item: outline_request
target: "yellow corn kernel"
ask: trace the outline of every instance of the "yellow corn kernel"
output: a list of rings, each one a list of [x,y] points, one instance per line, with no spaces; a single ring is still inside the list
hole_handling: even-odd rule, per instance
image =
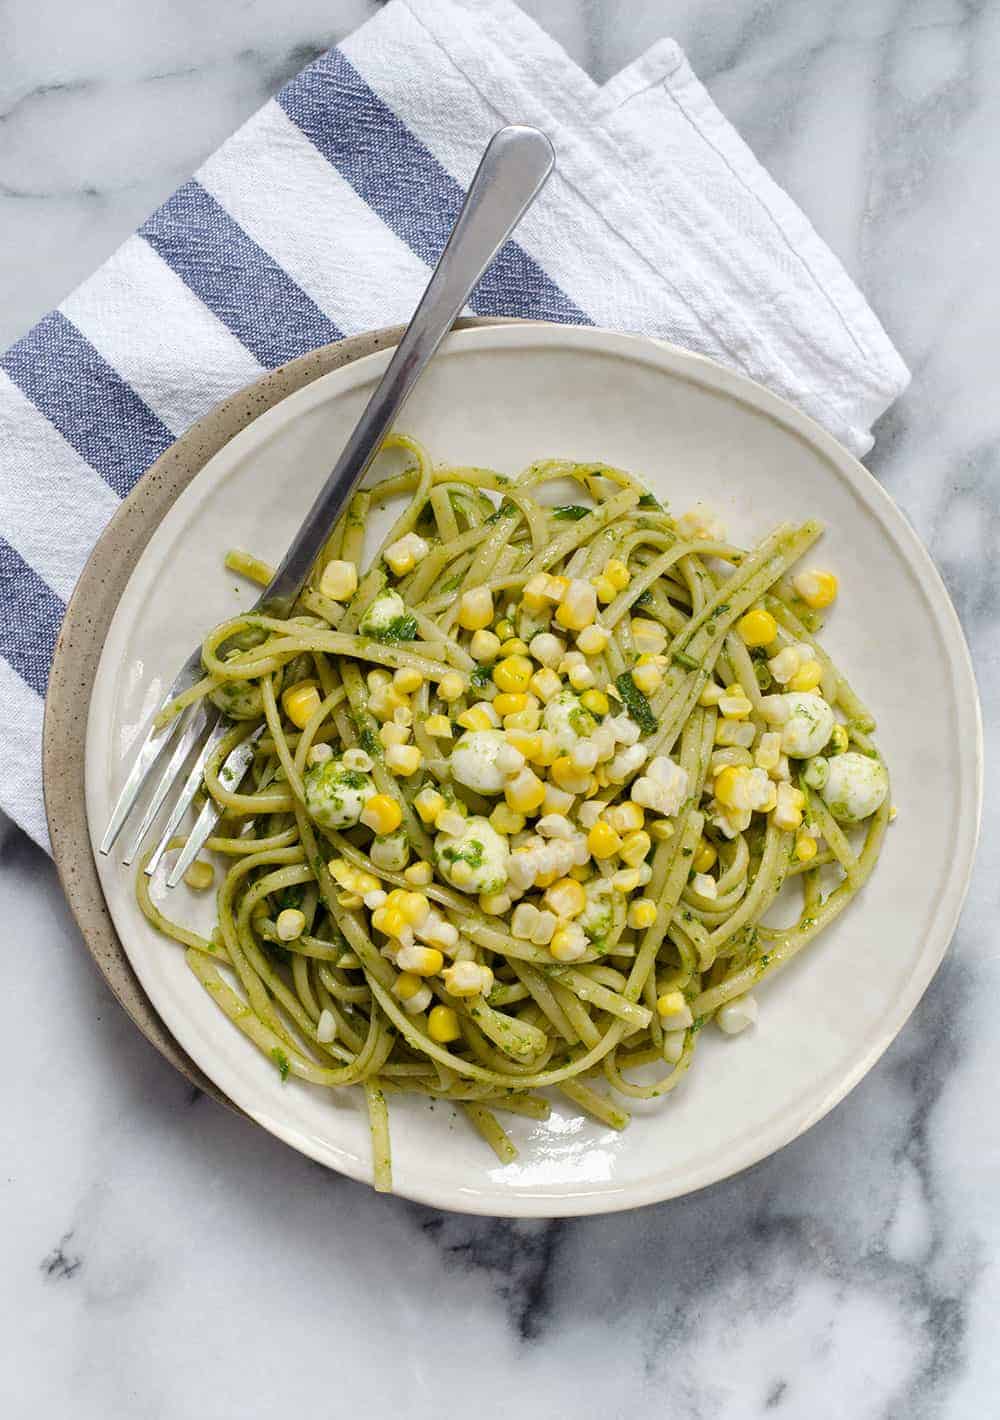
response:
[[[597,598],[595,589],[590,583],[579,579],[572,579],[569,584],[564,597],[557,609],[555,619],[558,624],[566,629],[580,631],[589,626],[596,620]]]
[[[394,672],[393,679],[393,684],[396,690],[403,694],[411,694],[418,690],[423,683],[424,678],[420,671],[412,667],[401,667]]]
[[[481,705],[475,705],[465,710],[456,717],[456,723],[463,728],[476,731],[489,730],[495,728],[496,723]]]
[[[656,654],[664,651],[667,640],[666,629],[658,622],[644,617],[633,617],[630,622],[630,628],[636,652],[643,653]]]
[[[451,876],[455,886],[463,888],[472,882],[474,874],[474,869],[466,861],[458,860],[451,866]]]
[[[424,984],[421,978],[413,972],[408,971],[400,973],[393,985],[393,993],[402,1001],[410,1000],[422,989]]]
[[[385,751],[385,764],[393,773],[406,777],[410,776],[420,768],[422,761],[422,753],[418,747],[411,745],[392,745]]]
[[[432,947],[414,945],[401,948],[397,959],[404,970],[420,976],[429,976],[438,974],[443,969],[444,959],[442,952]]]
[[[433,824],[446,805],[444,797],[432,785],[427,785],[418,792],[413,800],[413,805],[422,821],[426,824]]]
[[[542,767],[551,767],[559,756],[559,748],[554,736],[549,731],[541,731],[538,735],[538,747],[535,754],[527,756],[534,763]]]
[[[424,729],[429,736],[437,738],[453,738],[451,723],[447,716],[438,714],[428,716],[424,722]]]
[[[479,586],[464,592],[460,598],[457,618],[459,626],[467,630],[474,631],[488,627],[493,620],[494,610],[492,594],[487,586]]]
[[[319,589],[322,595],[339,602],[347,602],[356,590],[358,583],[358,574],[356,565],[349,561],[334,559],[327,563],[320,578]]]
[[[752,710],[752,705],[741,688],[737,685],[719,699],[718,706],[724,718],[740,720],[748,718]]]
[[[427,918],[430,910],[430,905],[427,897],[420,892],[397,890],[400,894],[398,901],[399,908],[408,924],[415,927],[421,926]]]
[[[385,905],[373,911],[371,920],[373,928],[390,937],[398,937],[407,925],[406,921],[402,913],[398,908]]]
[[[474,659],[482,664],[491,663],[495,660],[501,645],[500,639],[494,632],[484,629],[479,629],[472,636],[469,649]]]
[[[606,575],[601,574],[591,580],[598,600],[601,604],[606,605],[615,600],[617,590],[613,582]]]
[[[527,694],[521,692],[499,692],[492,701],[493,710],[501,717],[511,714],[518,713],[526,709],[529,703]]]
[[[796,592],[809,607],[817,610],[826,608],[836,599],[838,592],[838,581],[835,575],[829,572],[810,570],[797,574],[791,581]]]
[[[515,628],[512,622],[508,619],[502,619],[496,623],[494,630],[497,637],[501,643],[511,638],[515,635]]]
[[[504,915],[511,906],[512,899],[506,892],[491,894],[480,894],[478,898],[478,904],[481,910],[488,915],[497,916]]]
[[[609,642],[609,633],[605,628],[594,623],[584,628],[576,638],[577,647],[586,656],[596,656],[605,650]]]
[[[628,834],[622,841],[620,855],[623,861],[630,866],[637,866],[644,861],[651,847],[651,840],[649,834],[642,830],[639,830]]]
[[[800,833],[797,837],[795,847],[796,858],[801,862],[811,861],[817,855],[817,845],[816,840],[811,834]]]
[[[628,909],[627,922],[629,927],[634,929],[643,930],[653,925],[656,920],[657,909],[654,900],[647,898],[641,898],[631,902]]]
[[[360,817],[362,823],[381,836],[395,831],[402,821],[402,810],[397,800],[388,794],[376,794],[366,801]]]
[[[527,655],[529,652],[529,646],[520,638],[516,637],[512,637],[504,640],[499,649],[500,656],[503,657],[516,654],[521,655]]]
[[[406,881],[412,885],[420,887],[429,885],[433,880],[433,868],[431,864],[425,861],[418,861],[405,869],[403,875]]]
[[[461,1032],[458,1015],[453,1008],[441,1005],[432,1008],[428,1016],[428,1033],[433,1042],[440,1044],[447,1044],[460,1038]]]
[[[737,630],[746,645],[750,648],[769,645],[776,637],[778,629],[776,620],[768,611],[758,607],[747,612],[737,623]]]
[[[631,801],[626,801],[608,808],[604,815],[607,821],[619,834],[624,835],[643,829],[644,825],[644,812],[641,806]]]
[[[538,729],[541,719],[541,710],[537,700],[532,695],[526,708],[522,711],[506,715],[503,719],[503,727],[508,732],[514,730],[534,731]]]
[[[530,688],[540,700],[547,703],[562,689],[562,683],[557,673],[550,667],[544,667],[531,676]]]
[[[665,841],[672,837],[675,831],[674,825],[667,819],[659,819],[652,822],[649,827],[649,831],[652,838],[660,842]]]
[[[617,871],[611,875],[611,884],[614,890],[623,894],[632,893],[640,884],[640,873],[638,867],[628,867]]]
[[[464,692],[466,687],[464,677],[457,672],[447,672],[438,683],[437,692],[441,699],[448,702],[458,699]]]
[[[582,705],[593,714],[604,717],[609,711],[610,703],[606,694],[598,689],[591,689],[584,692],[580,697]]]
[[[185,873],[184,880],[187,886],[196,891],[205,891],[212,886],[214,879],[214,871],[211,864],[201,859],[192,863]]]
[[[587,846],[592,856],[597,859],[606,859],[618,852],[622,845],[622,841],[618,833],[606,822],[598,820],[589,831],[587,839]]]
[[[687,1008],[687,1004],[683,993],[679,990],[671,990],[659,996],[656,1003],[658,1013],[663,1020],[674,1016],[683,1015]]]
[[[739,796],[739,785],[748,773],[744,766],[725,766],[715,779],[714,788],[715,796],[721,804],[727,807],[736,807]]]
[[[360,894],[377,891],[380,887],[380,882],[377,877],[341,858],[329,860],[328,870],[332,878],[342,887],[353,893]]]
[[[355,893],[343,893],[338,895],[337,900],[338,904],[343,907],[349,909],[355,909],[363,907],[363,897]]]
[[[527,691],[534,672],[533,662],[526,656],[518,654],[506,658],[497,663],[492,672],[492,678],[499,691],[514,693]]]
[[[837,754],[845,752],[849,746],[849,734],[844,724],[836,723],[830,737],[828,754]]]
[[[620,559],[612,558],[605,565],[602,575],[607,578],[618,591],[623,590],[630,585],[631,574],[626,564]]]
[[[409,727],[398,725],[392,720],[381,725],[377,735],[383,747],[387,748],[392,745],[402,745],[408,741],[411,733]]]
[[[706,839],[702,837],[699,842],[697,849],[692,859],[692,867],[696,873],[708,873],[717,861],[717,852],[714,846]]]
[[[298,683],[284,691],[282,695],[282,704],[285,714],[297,728],[302,729],[319,709],[321,704],[321,698],[315,681],[307,680]]]
[[[526,821],[524,814],[513,811],[506,803],[498,803],[489,815],[489,821],[492,827],[499,833],[507,835],[518,833],[525,827]]]
[[[659,668],[654,664],[637,664],[632,673],[632,679],[637,688],[645,695],[652,695],[662,684],[663,677]]]
[[[776,798],[772,821],[776,827],[784,831],[794,831],[801,827],[805,802],[804,794],[787,782],[782,782],[777,785]]]
[[[529,761],[535,761],[535,757],[541,750],[541,738],[538,733],[512,727],[507,730],[507,738],[510,744],[521,752]]]
[[[795,692],[810,692],[818,687],[822,678],[823,671],[821,663],[814,659],[809,659],[800,665],[799,669],[788,683],[788,690]]]
[[[370,693],[368,708],[375,717],[382,721],[391,721],[397,709],[409,709],[409,703],[406,697],[401,695],[391,684],[387,686],[378,686]]]
[[[588,771],[581,770],[574,765],[572,759],[567,755],[560,755],[555,759],[550,768],[550,778],[558,787],[571,794],[586,793],[590,787],[592,777]]]
[[[586,905],[586,894],[581,885],[573,879],[564,877],[554,882],[544,894],[544,904],[559,918],[573,918],[582,913]]]
[[[402,576],[411,571],[419,559],[426,555],[429,548],[425,540],[414,533],[408,533],[386,548],[383,555],[385,561],[395,576]]]
[[[545,784],[532,770],[524,767],[511,779],[505,785],[504,794],[508,808],[519,814],[529,814],[541,807],[545,796]]]

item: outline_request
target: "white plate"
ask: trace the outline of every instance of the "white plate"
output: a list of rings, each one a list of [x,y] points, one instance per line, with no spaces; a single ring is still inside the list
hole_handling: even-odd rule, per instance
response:
[[[673,1096],[636,1112],[622,1135],[582,1120],[556,1102],[549,1123],[510,1119],[521,1158],[504,1168],[446,1105],[393,1096],[391,1122],[395,1190],[415,1200],[464,1211],[515,1216],[570,1215],[621,1209],[686,1193],[744,1168],[788,1142],[830,1110],[861,1079],[901,1028],[942,958],[957,920],[974,853],[981,797],[981,733],[975,684],[962,632],[942,583],[911,528],[872,477],[816,425],[762,388],[701,358],[645,341],[582,328],[509,326],[464,331],[449,338],[406,409],[400,426],[426,442],[435,458],[514,471],[542,455],[606,461],[631,469],[681,512],[699,497],[716,507],[737,539],[756,540],[778,520],[819,517],[828,529],[815,561],[838,572],[842,592],[823,639],[874,711],[899,810],[872,881],[839,921],[780,976],[761,988],[758,1028],[730,1041],[707,1029],[689,1075]],[[323,377],[267,412],[209,461],[165,518],[135,569],[110,628],[91,702],[86,756],[87,804],[93,841],[102,833],[139,732],[189,650],[212,625],[250,603],[254,593],[222,568],[224,551],[237,544],[277,562],[388,359],[381,352]],[[357,1179],[371,1180],[368,1126],[360,1095],[287,1082],[225,1019],[184,964],[182,951],[152,932],[135,905],[131,876],[115,859],[98,858],[102,885],[119,935],[144,988],[179,1043],[243,1110],[296,1149]],[[211,908],[180,887],[170,908],[197,916]]]

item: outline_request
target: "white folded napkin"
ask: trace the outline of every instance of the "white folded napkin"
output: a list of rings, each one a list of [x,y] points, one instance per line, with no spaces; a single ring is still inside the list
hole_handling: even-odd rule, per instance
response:
[[[597,324],[670,340],[743,371],[806,410],[858,455],[870,448],[872,422],[906,385],[908,373],[865,301],[790,199],[773,183],[711,101],[673,42],[663,41],[601,89],[509,0],[392,0],[378,16],[300,74],[250,120],[83,285],[0,359],[0,738],[4,751],[0,806],[40,843],[48,844],[39,782],[42,700],[64,604],[102,527],[143,472],[193,420],[265,370],[332,339],[407,319],[443,245],[484,145],[495,128],[515,120],[543,127],[557,148],[557,172],[473,294],[471,312]]]

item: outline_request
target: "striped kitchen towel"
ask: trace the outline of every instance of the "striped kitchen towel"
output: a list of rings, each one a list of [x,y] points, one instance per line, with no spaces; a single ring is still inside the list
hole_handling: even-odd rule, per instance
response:
[[[788,197],[775,186],[712,103],[675,44],[666,40],[601,89],[509,0],[392,0],[376,18],[303,71],[249,121],[85,283],[0,359],[0,740],[5,751],[0,806],[42,844],[47,842],[39,779],[42,706],[53,649],[66,600],[96,539],[119,502],[178,434],[220,400],[265,371],[326,341],[407,319],[445,240],[489,134],[507,121],[531,122],[549,133],[557,150],[558,171],[474,292],[472,312],[614,327],[674,341],[746,372],[801,406],[859,455],[871,445],[870,425],[905,385],[908,373],[861,295]]]

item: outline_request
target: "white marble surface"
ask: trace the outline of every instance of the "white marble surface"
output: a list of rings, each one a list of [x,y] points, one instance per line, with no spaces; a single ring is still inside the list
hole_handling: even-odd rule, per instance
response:
[[[956,942],[917,1014],[874,1072],[831,1116],[771,1161],[691,1199],[604,1220],[518,1225],[437,1215],[328,1175],[188,1088],[138,1035],[108,994],[76,936],[49,863],[13,829],[0,830],[0,978],[7,1007],[2,1122],[0,1315],[8,1357],[0,1368],[0,1415],[223,1420],[285,1412],[431,1415],[471,1404],[478,1415],[753,1417],[978,1417],[996,1413],[1000,1358],[994,1335],[1000,1288],[998,955],[995,946],[997,813],[988,806],[979,870]],[[871,464],[931,546],[958,605],[978,663],[990,744],[997,736],[1000,411],[996,395],[1000,5],[940,0],[534,0],[525,5],[601,80],[666,32],[680,41],[719,102],[859,280],[915,373],[910,392],[882,422]],[[363,0],[215,0],[209,7],[190,0],[4,0],[0,23],[0,345],[16,337],[102,259],[242,119],[299,66],[375,9]]]

